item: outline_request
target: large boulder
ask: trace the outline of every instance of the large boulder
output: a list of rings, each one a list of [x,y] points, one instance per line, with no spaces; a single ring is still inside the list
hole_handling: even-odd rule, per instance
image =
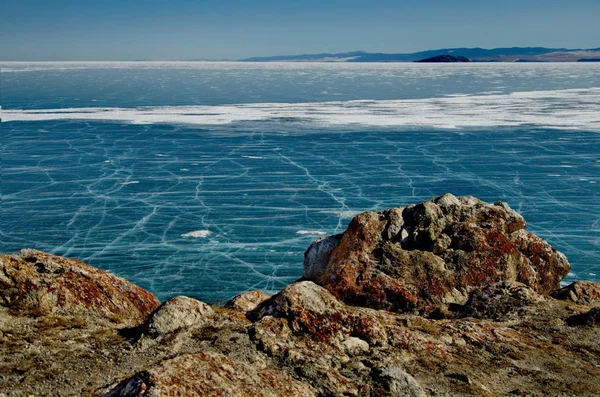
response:
[[[141,372],[121,382],[105,393],[104,397],[135,396],[224,396],[237,397],[266,396],[270,397],[285,396],[316,396],[315,392],[308,384],[299,382],[283,372],[272,369],[262,369],[252,365],[233,360],[223,354],[210,352],[184,355],[164,361],[150,369]]]
[[[305,254],[305,266],[304,277],[326,288],[337,297],[348,304],[396,311],[431,310],[445,304],[464,304],[472,290],[503,281],[522,283],[541,295],[547,295],[558,288],[560,281],[571,270],[567,258],[540,238],[526,231],[526,221],[504,202],[489,204],[470,196],[460,197],[447,194],[424,203],[375,212],[365,212],[355,217],[341,237],[322,238],[311,245]]]
[[[14,255],[0,255],[0,305],[19,315],[25,314],[36,316],[52,314],[73,316],[80,315],[88,319],[97,318],[105,319],[126,325],[137,325],[144,322],[149,314],[160,305],[160,301],[151,293],[134,284],[107,272],[88,265],[78,260],[69,259],[30,249],[24,249]]]

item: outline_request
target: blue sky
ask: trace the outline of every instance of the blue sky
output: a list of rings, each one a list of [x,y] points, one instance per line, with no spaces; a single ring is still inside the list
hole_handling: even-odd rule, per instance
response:
[[[234,59],[257,56],[361,50],[372,52],[398,53],[449,47],[485,47],[538,46],[580,48],[600,48],[600,0],[509,0],[499,1],[471,0],[385,1],[249,0],[245,1],[139,0],[0,0],[0,60],[123,60],[146,59]]]

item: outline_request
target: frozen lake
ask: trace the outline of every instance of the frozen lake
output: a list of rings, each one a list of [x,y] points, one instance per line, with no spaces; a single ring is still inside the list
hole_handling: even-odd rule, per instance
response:
[[[217,303],[247,289],[275,292],[301,275],[304,249],[319,236],[343,231],[353,214],[419,202],[447,192],[457,195],[474,195],[486,201],[504,200],[524,215],[529,229],[568,255],[574,269],[567,279],[600,280],[600,64],[354,64],[142,63],[2,63],[2,200],[0,224],[1,249],[4,253],[30,247],[84,260],[147,287],[163,299],[178,293]]]

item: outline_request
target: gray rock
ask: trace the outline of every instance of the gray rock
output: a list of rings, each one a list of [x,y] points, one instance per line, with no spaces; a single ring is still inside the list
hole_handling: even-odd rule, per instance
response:
[[[600,326],[600,307],[593,307],[586,315],[586,321],[587,325],[592,326]]]
[[[472,292],[469,299],[462,310],[462,316],[467,317],[495,319],[500,319],[509,314],[514,313],[524,307],[538,302],[542,299],[537,293],[527,286],[523,284],[515,282],[499,282]]]
[[[213,315],[214,313],[211,307],[205,303],[189,297],[182,296],[178,296],[170,299],[157,309],[150,317],[145,327],[144,334],[148,336],[155,337],[164,336],[175,331],[184,329],[197,328],[205,324],[209,317]]]
[[[303,277],[310,280],[322,277],[326,270],[331,253],[339,244],[343,235],[339,234],[337,235],[322,237],[313,242],[306,251],[304,255],[304,270]]]
[[[416,380],[399,366],[390,366],[385,368],[378,368],[374,371],[375,385],[376,392],[380,395],[384,395],[392,397],[425,397],[426,395],[424,390]]]
[[[356,337],[347,337],[342,343],[342,345],[347,354],[352,356],[355,355],[359,355],[367,353],[369,350],[369,346],[368,342]]]

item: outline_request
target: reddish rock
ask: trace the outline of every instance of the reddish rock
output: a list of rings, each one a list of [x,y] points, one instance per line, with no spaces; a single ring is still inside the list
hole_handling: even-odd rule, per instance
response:
[[[440,305],[452,303],[465,304],[470,290],[503,281],[520,282],[539,294],[546,295],[558,288],[560,280],[569,272],[570,266],[565,256],[554,249],[543,240],[525,230],[525,220],[505,203],[489,204],[470,196],[458,197],[448,194],[423,203],[376,212],[366,212],[355,217],[341,237],[323,238],[312,244],[306,252],[304,277],[326,288],[340,299],[349,304],[395,311],[431,310]]]
[[[342,335],[347,334],[363,339],[370,344],[383,345],[387,343],[387,337],[384,326],[376,311],[370,309],[350,307],[341,302],[325,288],[321,287],[310,281],[300,281],[290,285],[273,297],[259,305],[255,310],[248,312],[248,318],[255,323],[253,327],[257,334],[272,329],[273,324],[276,324],[277,333],[282,333],[281,322],[276,320],[285,320],[286,328],[295,334],[308,335],[315,340],[320,341],[333,340]]]
[[[259,290],[255,290],[253,291],[248,291],[237,295],[227,302],[225,303],[224,307],[245,313],[246,312],[255,309],[258,305],[271,297],[271,296]]]
[[[0,255],[0,304],[15,313],[38,316],[50,314],[69,315],[102,318],[127,325],[136,325],[144,322],[149,314],[160,305],[158,299],[151,293],[134,284],[107,272],[90,266],[80,261],[57,256],[30,249],[25,249],[14,255]]]
[[[283,372],[272,369],[262,369],[252,365],[234,360],[220,353],[199,353],[179,356],[173,359],[164,361],[152,368],[123,381],[103,395],[107,397],[128,396],[222,396],[239,397],[266,396],[271,397],[282,396],[316,396],[315,391],[308,384],[299,382]]]
[[[340,302],[327,290],[309,281],[302,281],[290,285],[276,295],[261,304],[253,311],[249,313],[249,318],[254,321],[260,320],[266,317],[284,318],[288,321],[289,327],[294,333],[307,333],[318,339],[334,336],[339,331],[348,330],[348,314],[344,305]]]
[[[568,300],[576,303],[590,305],[595,305],[600,304],[600,284],[598,283],[583,281],[577,281],[552,293],[551,296],[556,299],[564,300]]]

